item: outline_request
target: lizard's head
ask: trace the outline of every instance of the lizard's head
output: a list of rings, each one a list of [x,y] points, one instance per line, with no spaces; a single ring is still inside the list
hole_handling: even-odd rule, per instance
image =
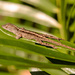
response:
[[[12,25],[14,24],[8,23],[4,25],[2,25],[2,29],[3,28],[11,32],[14,30],[15,30],[16,26]]]

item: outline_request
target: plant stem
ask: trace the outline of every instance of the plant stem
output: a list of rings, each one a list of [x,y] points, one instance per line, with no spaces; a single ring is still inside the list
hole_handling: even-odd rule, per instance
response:
[[[66,10],[66,6],[67,4],[66,0],[56,0],[57,5],[60,9],[59,13],[57,13],[58,20],[61,25],[61,28],[59,29],[60,31],[61,37],[66,40],[68,39],[66,28],[65,23],[66,19],[65,21],[65,17],[66,13],[65,15]]]
[[[75,4],[74,4],[71,9],[70,13],[67,20],[66,27],[68,29],[69,24],[72,13],[75,7]]]

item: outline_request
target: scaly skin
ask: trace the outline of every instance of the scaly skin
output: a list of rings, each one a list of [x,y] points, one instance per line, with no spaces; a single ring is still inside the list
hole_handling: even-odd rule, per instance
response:
[[[13,33],[16,35],[16,39],[19,39],[20,38],[23,37],[23,38],[32,39],[36,40],[38,43],[40,43],[41,45],[49,46],[53,48],[56,49],[55,45],[57,45],[57,46],[65,47],[65,48],[72,49],[72,50],[75,50],[75,48],[73,48],[66,45],[62,44],[60,42],[56,42],[57,41],[51,40],[51,39],[62,40],[60,38],[57,38],[58,37],[50,36],[50,35],[46,35],[46,34],[38,34],[39,33],[33,32],[33,31],[30,31],[23,28],[16,27],[15,25],[8,23],[8,24],[2,25],[3,28]],[[44,42],[48,42],[53,44],[49,44]],[[51,39],[48,39],[48,38],[51,38]],[[54,45],[53,45],[54,44]]]

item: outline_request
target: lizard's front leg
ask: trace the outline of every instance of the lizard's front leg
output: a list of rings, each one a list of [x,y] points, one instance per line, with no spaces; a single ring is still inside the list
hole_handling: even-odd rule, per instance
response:
[[[16,37],[16,39],[18,39],[22,37],[22,34],[17,34]]]

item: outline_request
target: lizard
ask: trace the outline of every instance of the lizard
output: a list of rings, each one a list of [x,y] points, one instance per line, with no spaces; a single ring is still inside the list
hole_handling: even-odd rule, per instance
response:
[[[40,37],[44,37],[54,39],[55,39],[59,41],[63,39],[55,37],[54,36],[45,34],[40,34],[39,32],[39,34],[35,32],[28,30],[27,30],[24,28],[16,28],[19,29],[21,31],[29,33],[34,35],[38,37],[39,36]]]
[[[51,47],[55,49],[57,49],[55,46],[55,45],[64,47],[70,49],[75,50],[75,48],[70,47],[59,42],[57,42],[53,40],[52,39],[62,40],[62,39],[52,36],[44,34],[40,34],[32,31],[30,31],[24,28],[20,28],[10,23],[6,23],[8,24],[2,25],[2,29],[3,28],[15,34],[16,35],[16,39],[18,39],[22,37],[23,38],[29,39],[33,39],[39,43],[39,44]],[[48,42],[53,44],[44,43],[46,42]],[[53,38],[51,39],[47,39],[50,38]],[[48,38],[47,38],[47,37],[48,37]],[[44,41],[45,41],[45,42],[44,42]]]

